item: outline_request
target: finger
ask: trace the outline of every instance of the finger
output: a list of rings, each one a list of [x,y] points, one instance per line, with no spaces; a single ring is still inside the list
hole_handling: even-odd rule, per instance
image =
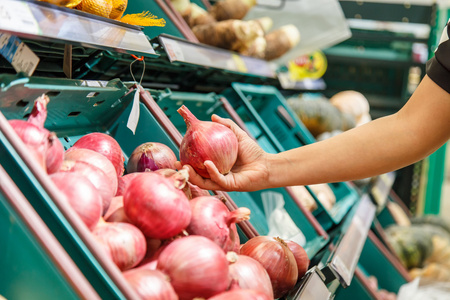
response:
[[[190,165],[184,165],[183,168],[187,168],[189,173],[189,182],[203,189],[210,190],[220,190],[220,186],[214,182],[209,179],[204,178],[197,173],[196,172]]]
[[[227,190],[229,185],[228,182],[227,178],[229,178],[225,175],[221,174],[215,165],[212,161],[205,161],[204,164],[210,176],[212,181],[216,183],[220,188],[220,190]]]
[[[175,166],[176,169],[179,170],[182,168],[183,168],[183,166],[180,161],[176,161],[174,166]]]

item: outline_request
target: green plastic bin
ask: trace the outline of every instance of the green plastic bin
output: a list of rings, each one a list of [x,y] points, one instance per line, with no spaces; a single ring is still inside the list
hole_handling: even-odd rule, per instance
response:
[[[199,120],[210,120],[212,114],[216,114],[220,116],[233,119],[244,128],[248,128],[247,124],[243,125],[242,121],[225,98],[214,93],[205,94],[199,93],[175,92],[168,89],[163,90],[148,90],[179,132],[185,133],[186,125],[182,117],[178,114],[177,110],[181,105],[185,105]],[[328,241],[328,236],[311,214],[310,212],[301,209],[293,197],[287,189],[281,188],[271,190],[282,194],[285,201],[285,208],[288,212],[296,225],[299,227],[305,236],[307,241],[305,248],[310,257],[314,256]],[[269,230],[264,212],[263,204],[261,198],[261,193],[267,190],[252,192],[228,192],[230,196],[237,205],[247,207],[252,211],[250,222],[260,235],[266,235]],[[260,137],[258,140],[259,144],[270,143],[267,138]]]
[[[257,124],[261,131],[255,132],[256,136],[263,135],[269,139],[277,152],[288,150],[316,142],[314,138],[290,108],[281,93],[274,86],[267,86],[233,83],[231,88],[225,90],[223,94],[230,102],[241,118],[247,122]],[[356,189],[347,182],[328,183],[336,197],[336,203],[331,210],[325,209],[319,201],[316,201],[319,207],[313,213],[324,229],[328,230],[341,222],[350,209],[360,197]]]

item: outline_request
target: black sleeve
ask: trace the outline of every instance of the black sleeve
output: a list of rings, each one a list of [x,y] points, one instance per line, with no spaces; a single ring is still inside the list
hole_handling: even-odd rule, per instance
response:
[[[450,29],[447,23],[444,29],[441,37],[439,45],[435,52],[433,57],[427,62],[426,67],[426,72],[429,77],[438,85],[449,93],[450,93],[450,42],[449,37],[450,33],[449,31]]]

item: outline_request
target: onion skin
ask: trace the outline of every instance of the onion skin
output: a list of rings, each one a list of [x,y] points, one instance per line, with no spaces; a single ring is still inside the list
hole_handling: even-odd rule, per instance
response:
[[[91,231],[95,228],[101,217],[102,209],[102,202],[99,193],[89,180],[77,173],[71,173],[59,172],[50,175],[50,178],[64,196],[65,201],[67,201],[74,210],[80,217],[83,222]]]
[[[160,169],[171,169],[175,170],[175,163],[177,162],[177,158],[174,152],[167,146],[161,143],[155,142],[149,142],[140,145],[133,151],[128,160],[127,164],[126,169],[128,173],[137,172],[143,172],[149,169],[152,171],[156,171]]]
[[[74,145],[67,151],[71,151],[78,148],[87,149],[94,151],[103,155],[113,164],[117,177],[123,176],[124,170],[124,157],[120,146],[116,140],[110,136],[104,133],[98,132],[94,132],[85,135],[75,142]]]
[[[198,197],[204,196],[208,196],[212,195],[209,193],[209,191],[202,189],[195,185],[188,182],[188,184],[191,194],[191,199]]]
[[[132,224],[120,222],[108,222],[100,221],[93,231],[93,234],[100,240],[109,247],[113,261],[119,269],[123,271],[134,267],[140,263],[144,257],[146,252],[146,241],[144,236],[140,230]]]
[[[183,118],[187,126],[187,130],[182,140],[180,148],[180,161],[182,165],[188,164],[192,166],[198,174],[205,178],[211,178],[204,164],[205,160],[209,160],[213,162],[221,174],[227,174],[236,162],[238,150],[238,142],[234,133],[227,127],[218,123],[207,121],[200,121],[183,105],[177,110]]]
[[[132,173],[126,174],[121,177],[118,178],[118,186],[116,194],[116,196],[123,196],[124,193],[127,188],[130,181],[136,177],[141,175],[143,173],[141,173],[135,172],[137,173]]]
[[[294,255],[296,262],[298,270],[298,279],[300,279],[305,275],[308,270],[310,261],[304,248],[300,245],[299,244],[289,240],[285,240],[285,241],[287,245]]]
[[[258,291],[263,293],[270,299],[274,298],[271,281],[269,276],[267,272],[263,266],[257,261],[249,256],[244,255],[240,255],[234,252],[227,252],[227,258],[230,263],[229,267],[230,277],[232,281],[237,281],[238,286],[242,289],[246,289]]]
[[[226,252],[231,251],[235,249],[235,241],[236,237],[233,231],[233,240],[231,240],[230,233],[230,226],[234,223],[249,219],[250,213],[250,209],[243,207],[239,208],[234,211],[230,212],[226,205],[219,199],[213,196],[196,197],[189,202],[192,213],[191,221],[186,230],[189,234],[205,236],[213,241]]]
[[[178,297],[175,292],[169,281],[168,276],[157,270],[141,269],[134,269],[123,272],[123,275],[127,281],[138,295],[140,296],[142,300],[178,300]]]
[[[102,215],[105,214],[109,207],[114,194],[114,187],[112,182],[105,173],[99,168],[91,164],[82,161],[68,160],[63,160],[60,170],[62,172],[74,172],[80,174],[89,180],[96,188],[100,195],[102,199]]]
[[[261,236],[257,236],[247,241],[240,249],[240,253],[251,257],[261,263],[266,270],[270,277],[275,298],[280,298],[295,286],[298,278],[298,271],[294,255],[283,240],[277,237]]]
[[[155,172],[162,175],[167,178],[171,178],[174,182],[175,187],[182,190],[185,194],[188,199],[189,200],[193,199],[192,198],[190,187],[187,183],[189,182],[187,181],[189,177],[188,172],[185,168],[179,171],[174,170],[165,168],[166,169],[160,169],[156,171]]]
[[[107,211],[104,215],[103,217],[106,222],[119,222],[132,223],[126,215],[123,206],[123,196],[117,196],[112,198],[110,205]]]
[[[123,196],[125,212],[131,222],[141,229],[146,237],[158,239],[165,239],[170,238],[178,234],[189,225],[191,217],[191,213],[189,205],[189,201],[183,192],[175,187],[172,180],[154,172],[145,172],[131,180]]]
[[[190,300],[196,297],[207,298],[216,295],[225,291],[229,285],[229,277],[228,262],[225,254],[222,249],[206,237],[198,236],[187,236],[175,240],[168,245],[161,253],[158,259],[157,269],[168,275],[175,290],[181,300]]]
[[[59,171],[63,163],[64,157],[64,153],[65,151],[63,146],[59,139],[57,137],[55,133],[51,132],[49,135],[49,147],[46,156],[46,164],[47,174],[51,174],[55,173]]]
[[[234,290],[227,291],[207,299],[210,300],[271,300],[274,299],[267,296],[267,295],[261,292],[249,289],[232,289]]]
[[[76,149],[69,148],[69,150],[65,152],[64,159],[65,160],[81,161],[85,163],[90,164],[100,169],[105,173],[109,180],[113,190],[114,194],[117,192],[118,181],[114,167],[110,160],[108,160],[105,156],[98,153],[92,150],[80,148]]]

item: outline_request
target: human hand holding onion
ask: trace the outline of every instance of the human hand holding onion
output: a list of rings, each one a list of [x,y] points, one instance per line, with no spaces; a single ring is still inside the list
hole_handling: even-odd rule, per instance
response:
[[[205,160],[202,164],[211,178],[204,178],[207,176],[201,176],[194,166],[189,162],[184,161],[182,156],[181,161],[176,164],[178,169],[182,167],[187,168],[189,172],[189,181],[203,189],[211,190],[234,191],[250,191],[264,188],[268,181],[269,176],[269,172],[267,164],[267,158],[268,154],[262,150],[254,140],[232,120],[219,117],[218,115],[212,115],[212,122],[198,121],[206,123],[217,123],[223,125],[231,130],[237,138],[237,157],[229,172],[219,172],[218,163],[211,160]],[[229,147],[230,145],[225,142],[220,145],[219,150],[214,150],[219,152],[221,147]],[[209,135],[214,134],[214,132],[205,130],[202,134]],[[183,147],[180,147],[180,156],[182,155]],[[218,158],[220,163],[221,156],[214,155]],[[210,140],[207,135],[206,140]]]

